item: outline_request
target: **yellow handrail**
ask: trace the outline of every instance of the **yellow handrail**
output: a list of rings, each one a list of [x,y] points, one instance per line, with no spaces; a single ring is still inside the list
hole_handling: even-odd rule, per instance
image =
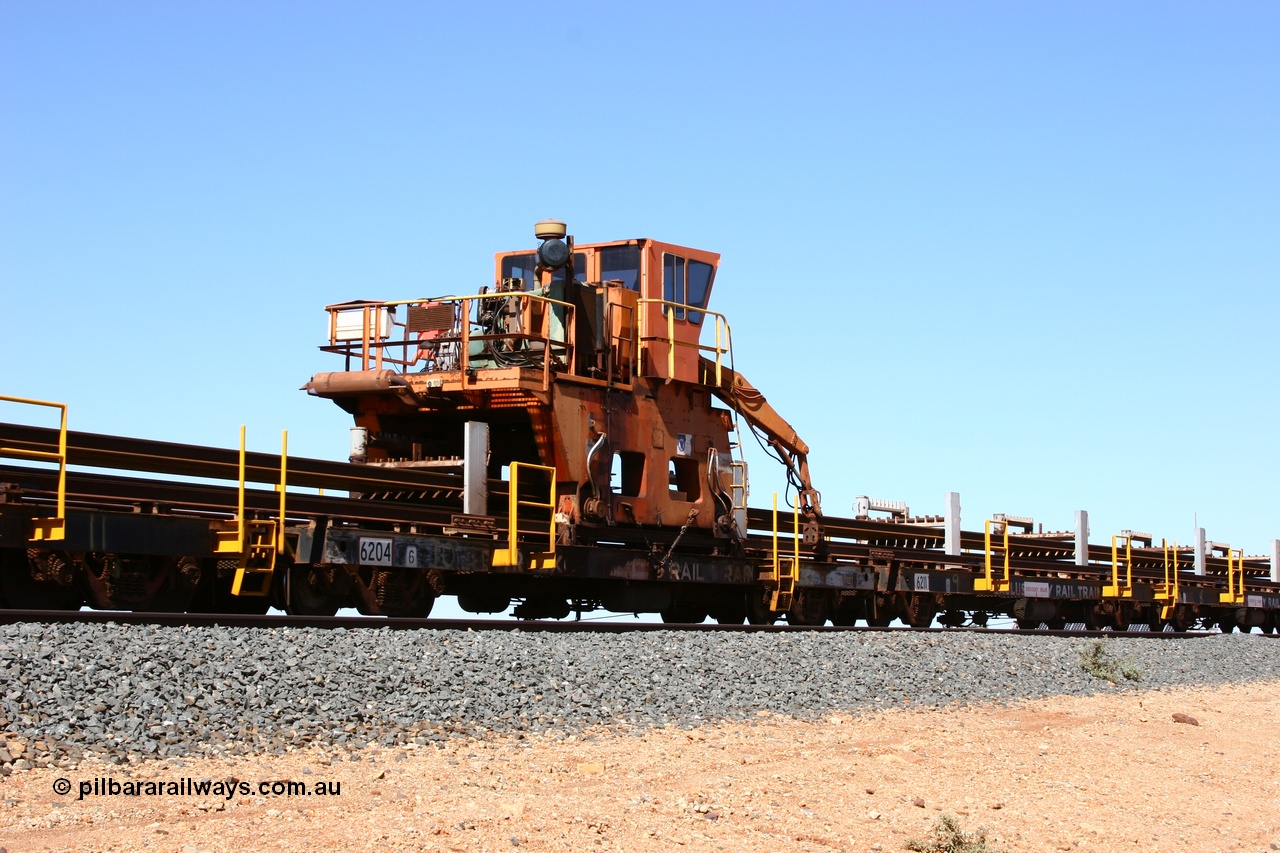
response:
[[[241,553],[245,550],[246,530],[245,526],[246,454],[246,425],[241,425],[239,435],[238,480],[237,513],[236,517],[237,527],[237,552]]]
[[[658,304],[674,310],[666,310],[668,377],[675,374],[675,346],[683,346],[715,353],[716,379],[717,387],[722,383],[722,355],[728,354],[732,351],[731,331],[726,317],[720,313],[696,306],[662,299],[642,298],[637,301],[638,305]],[[716,342],[715,347],[675,340],[675,308],[688,312],[695,312],[714,317],[716,321]],[[643,328],[640,339],[662,339],[650,337],[646,312],[641,312]]]
[[[1000,591],[1008,588],[1010,579],[1009,523],[989,519],[984,522],[984,546],[985,554],[983,578],[975,579],[974,586],[975,591]],[[1003,542],[1002,546],[1004,561],[1003,566],[1004,574],[1003,578],[993,578],[993,568],[992,561],[993,553],[991,531],[993,524],[1001,524],[1003,532]]]
[[[771,574],[770,581],[776,585],[770,599],[770,609],[774,611],[786,610],[790,608],[795,585],[799,575],[801,538],[800,533],[798,501],[793,505],[793,553],[789,570],[784,574],[783,565],[778,546],[777,493],[773,492]]]
[[[516,567],[520,566],[518,544],[518,514],[520,506],[542,508],[546,508],[550,510],[548,551],[543,554],[541,560],[531,563],[531,568],[553,568],[556,542],[555,513],[556,468],[532,463],[512,462],[510,466],[510,474],[508,504],[508,548],[495,551],[492,565],[504,567]],[[521,500],[519,496],[519,480],[520,470],[525,468],[544,471],[549,475],[549,498],[547,502]]]
[[[0,446],[0,455],[57,462],[59,466],[56,506],[56,517],[33,519],[31,541],[58,541],[66,539],[66,475],[67,453],[67,404],[9,396],[0,396],[0,401],[58,409],[60,413],[59,438],[57,453]]]
[[[1219,597],[1220,603],[1229,603],[1238,604],[1244,601],[1244,550],[1227,548],[1227,593],[1221,593]],[[1238,590],[1235,581],[1235,572],[1233,568],[1233,555],[1234,557],[1234,565],[1238,568],[1239,576],[1239,583]]]
[[[282,444],[280,460],[279,508],[276,536],[276,549],[278,554],[285,554],[285,548],[286,494],[288,437],[287,430],[282,430]]]

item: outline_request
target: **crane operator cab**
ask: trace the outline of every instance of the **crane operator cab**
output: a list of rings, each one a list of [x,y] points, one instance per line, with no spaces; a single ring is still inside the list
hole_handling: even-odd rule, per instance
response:
[[[541,243],[537,250],[502,253],[496,256],[495,285],[499,292],[526,292],[549,299],[546,303],[514,299],[488,318],[495,323],[492,332],[522,333],[545,325],[555,358],[572,341],[575,363],[560,365],[571,374],[626,384],[635,372],[648,377],[698,382],[699,341],[708,303],[719,259],[719,254],[646,239],[575,245],[561,221],[546,220],[536,225],[535,234]],[[531,340],[524,353],[540,351],[541,347]],[[570,314],[575,318],[574,329],[566,328]],[[503,353],[491,353],[501,360]]]
[[[557,518],[608,525],[681,525],[712,530],[721,537],[745,536],[746,462],[733,460],[739,416],[763,433],[786,465],[807,517],[821,514],[808,478],[806,445],[732,365],[729,328],[724,316],[708,309],[720,255],[647,238],[576,245],[562,221],[544,220],[535,225],[537,248],[496,254],[493,285],[477,293],[392,302],[348,302],[330,306],[329,345],[321,349],[346,357],[345,370],[316,374],[305,387],[312,394],[332,399],[354,416],[360,442],[351,459],[381,465],[443,465],[464,454],[466,424],[483,421],[489,433],[488,475],[494,479],[514,463],[549,470]]]

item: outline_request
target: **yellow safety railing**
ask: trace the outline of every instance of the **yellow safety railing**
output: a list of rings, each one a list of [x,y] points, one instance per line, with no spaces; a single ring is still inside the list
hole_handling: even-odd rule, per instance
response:
[[[795,586],[798,579],[800,560],[800,534],[798,500],[793,507],[793,555],[789,558],[783,558],[780,554],[778,543],[778,509],[777,492],[773,494],[771,576],[768,580],[775,585],[771,595],[770,610],[780,613],[791,608]]]
[[[985,552],[984,577],[974,579],[974,590],[978,592],[995,592],[1008,590],[1010,586],[1010,563],[1009,526],[1007,522],[988,519],[984,524],[984,546]],[[1003,542],[1000,547],[1003,553],[1003,577],[993,577],[993,559],[992,524],[998,524],[1002,526],[1003,536]]]
[[[220,530],[216,532],[214,554],[240,554],[244,551],[245,533],[245,512],[246,428],[242,424],[239,435],[238,478],[237,501],[234,530]]]
[[[278,486],[279,496],[279,508],[275,544],[277,554],[284,554],[286,549],[285,533],[286,507],[287,458],[288,446],[288,435],[286,429],[282,433],[282,440],[280,462],[280,482]]]
[[[236,511],[233,526],[215,530],[214,553],[237,557],[237,570],[232,583],[231,592],[234,596],[249,597],[262,597],[270,592],[277,555],[286,553],[287,545],[285,534],[287,494],[287,431],[282,431],[282,446],[280,460],[280,481],[274,487],[279,493],[278,517],[274,520],[248,519],[246,511],[246,429],[242,424],[240,432],[238,463]]]
[[[1164,580],[1162,585],[1156,590],[1155,599],[1163,602],[1162,618],[1168,619],[1172,616],[1179,599],[1179,586],[1178,547],[1176,541],[1171,544],[1162,539],[1162,546],[1164,558]]]
[[[651,333],[647,320],[647,312],[641,311],[643,330],[640,337],[642,341],[651,340],[668,343],[667,359],[668,376],[673,376],[675,372],[675,346],[682,346],[715,354],[715,373],[717,386],[722,385],[722,372],[723,356],[730,355],[732,350],[731,331],[724,315],[704,308],[662,299],[640,298],[638,305],[657,304],[665,306],[666,332],[665,338]],[[675,335],[676,315],[678,311],[698,313],[716,318],[715,331],[716,342],[714,346],[706,346],[698,342],[677,341]]]
[[[1132,574],[1132,537],[1126,534],[1112,535],[1112,576],[1111,583],[1103,588],[1102,597],[1132,597],[1133,593]],[[1124,540],[1124,549],[1125,579],[1123,584],[1120,583],[1119,560],[1119,540]]]
[[[0,396],[0,401],[58,409],[60,416],[58,451],[54,452],[7,447],[0,447],[0,455],[21,458],[26,458],[59,463],[56,505],[56,517],[50,518],[46,517],[33,519],[33,526],[30,537],[32,541],[59,541],[65,539],[66,529],[66,475],[67,453],[67,408],[65,404],[18,397]]]
[[[1227,548],[1227,593],[1220,593],[1219,597],[1220,603],[1240,604],[1244,602],[1244,554],[1243,549],[1235,549]],[[1235,580],[1237,572],[1238,568],[1239,579],[1237,584]]]
[[[528,568],[534,569],[552,569],[555,565],[556,531],[555,520],[556,467],[512,461],[510,468],[508,507],[508,548],[495,550],[493,560],[493,567],[520,567],[518,515],[520,507],[546,508],[550,512],[548,551],[531,554]],[[538,470],[547,473],[549,481],[549,496],[546,502],[521,499],[519,493],[520,472],[523,469]]]

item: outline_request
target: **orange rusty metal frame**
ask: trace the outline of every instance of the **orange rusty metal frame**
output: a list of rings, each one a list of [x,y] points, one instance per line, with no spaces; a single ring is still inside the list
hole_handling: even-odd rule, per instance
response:
[[[455,315],[460,327],[458,333],[434,338],[433,345],[456,343],[459,349],[457,372],[465,376],[470,369],[470,345],[472,341],[520,339],[543,344],[542,369],[542,386],[545,391],[551,384],[551,362],[558,353],[570,373],[573,369],[576,342],[574,308],[571,303],[524,291],[510,291],[499,293],[460,295],[369,303],[342,303],[326,306],[330,319],[329,345],[320,349],[349,357],[359,357],[362,370],[369,370],[371,362],[378,371],[386,364],[398,366],[405,371],[419,360],[409,358],[409,347],[417,347],[422,343],[418,338],[409,336],[406,325],[394,319],[394,308],[401,306],[431,303],[456,305],[459,309]],[[535,304],[542,304],[541,327],[537,333],[526,332],[493,335],[473,333],[472,326],[479,324],[472,316],[483,302],[489,300],[506,300],[513,298],[523,301],[522,316],[529,317]],[[338,337],[340,313],[362,311],[361,337],[347,339]],[[553,308],[564,309],[564,341],[553,337],[551,327]],[[388,326],[406,328],[403,338],[378,334],[373,325],[382,326],[383,311],[388,312]],[[401,348],[405,357],[397,359],[384,354],[386,350]]]

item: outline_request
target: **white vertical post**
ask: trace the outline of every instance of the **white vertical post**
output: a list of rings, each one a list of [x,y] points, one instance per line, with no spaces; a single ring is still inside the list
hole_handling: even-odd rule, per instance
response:
[[[1273,539],[1271,545],[1270,578],[1273,583],[1280,583],[1280,539]]]
[[[1080,566],[1087,566],[1089,562],[1089,534],[1088,513],[1084,510],[1077,510],[1075,514],[1076,518],[1075,537],[1075,565]]]
[[[466,422],[464,429],[464,465],[463,513],[470,515],[487,515],[488,487],[487,483],[488,453],[488,424],[481,422]]]
[[[958,492],[953,491],[946,493],[946,500],[944,520],[944,550],[947,555],[959,555],[961,551],[961,535],[960,496]]]
[[[1206,575],[1206,542],[1205,529],[1201,527],[1197,527],[1195,533],[1194,568],[1195,575],[1200,576]]]

